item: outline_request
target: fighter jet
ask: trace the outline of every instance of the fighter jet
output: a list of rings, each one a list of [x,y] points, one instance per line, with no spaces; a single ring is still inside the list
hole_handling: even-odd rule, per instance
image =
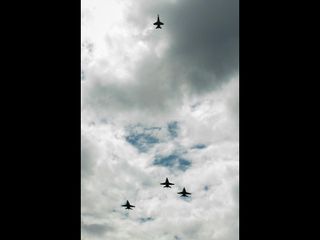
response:
[[[122,205],[122,207],[126,207],[124,208],[131,210],[133,209],[131,208],[136,206],[131,205],[130,204],[128,200],[127,200],[126,204]]]
[[[174,184],[169,182],[168,178],[165,179],[167,180],[163,183],[160,183],[160,185],[165,185],[164,188],[171,188],[170,184],[171,185],[175,185]]]
[[[161,25],[164,25],[164,23],[162,23],[159,19],[159,13],[158,15],[157,22],[156,22],[153,24],[157,26],[156,29],[161,29]]]
[[[189,197],[187,196],[192,194],[188,192],[187,192],[184,187],[182,192],[178,192],[178,194],[182,194],[181,197]]]

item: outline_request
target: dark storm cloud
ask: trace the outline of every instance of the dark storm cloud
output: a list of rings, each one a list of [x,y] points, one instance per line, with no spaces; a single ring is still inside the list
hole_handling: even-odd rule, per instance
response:
[[[210,75],[203,75],[203,72],[208,73],[213,73],[215,76],[214,81],[221,81],[238,71],[239,33],[239,0],[189,0],[182,1],[173,8],[169,8],[168,22],[171,26],[168,29],[173,40],[170,55],[173,59],[179,59],[181,64],[185,64],[191,67],[190,75],[192,75],[191,82],[195,87],[205,87],[211,84]]]
[[[163,30],[158,30],[170,40],[170,48],[162,61],[167,65],[175,65],[175,71],[179,71],[180,75],[184,75],[184,81],[189,85],[191,89],[198,93],[213,89],[234,75],[238,73],[239,63],[239,0],[180,0],[173,4],[164,1],[153,3],[144,4],[137,7],[137,11],[133,13],[130,19],[134,20],[143,27],[151,20],[155,11],[159,12],[162,20],[165,24]]]

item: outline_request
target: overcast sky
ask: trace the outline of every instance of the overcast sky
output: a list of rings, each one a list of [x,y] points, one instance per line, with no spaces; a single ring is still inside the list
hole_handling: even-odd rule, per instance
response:
[[[82,97],[81,122],[81,239],[92,240],[152,240],[239,240],[239,43],[239,0],[81,0],[81,81]],[[183,199],[176,193],[184,187],[193,194],[191,198]],[[163,188],[158,184],[167,178],[176,184],[170,189]],[[136,207],[132,212],[121,207],[128,200]],[[156,30],[154,24],[158,13],[164,28]]]

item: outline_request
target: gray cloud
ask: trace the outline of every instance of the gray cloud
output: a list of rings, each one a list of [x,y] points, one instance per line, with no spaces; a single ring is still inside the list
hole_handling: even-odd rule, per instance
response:
[[[93,168],[95,159],[95,153],[93,144],[89,141],[89,139],[82,134],[81,137],[81,175],[82,179],[92,174],[93,172]]]
[[[182,64],[185,64],[192,68],[192,72],[194,72],[195,81],[191,83],[195,86],[193,87],[201,86],[205,87],[213,83],[207,82],[207,77],[196,77],[203,71],[212,73],[217,77],[213,80],[220,81],[225,80],[238,70],[239,34],[239,0],[202,0],[198,1],[188,0],[182,1],[173,8],[168,9],[169,13],[168,18],[169,24],[173,26],[169,30],[173,40],[170,53],[170,57],[180,60]]]
[[[111,227],[105,224],[87,224],[83,222],[81,222],[81,230],[87,234],[92,235],[102,236],[107,231],[112,229]]]

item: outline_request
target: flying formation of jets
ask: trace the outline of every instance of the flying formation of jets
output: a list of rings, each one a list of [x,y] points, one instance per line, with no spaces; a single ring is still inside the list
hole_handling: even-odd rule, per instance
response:
[[[172,185],[176,185],[173,183],[172,183],[166,178],[165,182],[161,183],[160,184],[160,185],[164,185],[164,188],[171,188]],[[155,23],[152,24],[157,26],[156,29],[161,29],[161,25],[163,25],[165,24],[161,22],[158,13],[157,20]],[[187,196],[192,194],[188,192],[187,192],[185,188],[184,187],[182,191],[177,193],[177,194],[181,194],[181,197],[189,197]],[[131,205],[127,199],[127,203],[121,206],[126,208],[124,209],[132,210],[132,207],[136,207],[132,205]]]
[[[166,182],[160,183],[160,185],[164,185],[164,188],[171,188],[172,185],[176,185],[175,184],[170,182],[167,177],[165,181]],[[177,193],[177,194],[181,194],[181,197],[189,197],[187,196],[192,194],[188,192],[187,192],[185,188],[184,187],[182,191]],[[128,200],[127,200],[126,204],[125,204],[121,206],[126,208],[125,209],[133,210],[132,209],[132,207],[136,207],[132,205],[131,205]]]

